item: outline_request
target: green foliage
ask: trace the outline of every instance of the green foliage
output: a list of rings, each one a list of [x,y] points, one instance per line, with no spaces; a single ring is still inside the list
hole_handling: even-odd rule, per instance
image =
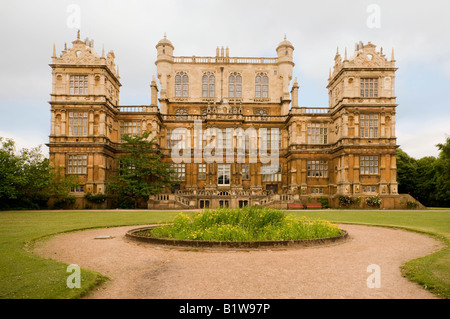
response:
[[[329,199],[326,197],[320,197],[319,199],[318,197],[318,201],[322,206],[322,208],[329,208]]]
[[[377,195],[374,196],[366,198],[366,204],[370,207],[379,208],[381,204],[381,198]]]
[[[68,208],[75,203],[76,199],[76,197],[72,195],[68,195],[68,196],[56,199],[53,205],[53,208],[58,209],[66,209]]]
[[[151,195],[160,193],[163,187],[169,186],[173,185],[171,174],[171,164],[162,162],[162,154],[158,152],[154,145],[154,139],[148,140],[151,132],[145,132],[140,136],[131,136],[127,135],[123,136],[124,143],[121,144],[122,150],[124,154],[117,159],[118,167],[116,171],[117,175],[112,177],[112,181],[107,184],[107,193],[113,198],[118,207],[125,208],[137,208],[140,203],[145,203]]]
[[[105,195],[100,193],[96,194],[95,195],[91,193],[87,193],[85,196],[86,199],[91,202],[94,203],[100,204],[105,202],[107,198],[107,196]]]
[[[399,192],[409,194],[426,206],[439,206],[450,207],[450,138],[447,138],[445,143],[436,145],[440,151],[438,158],[429,156],[417,160],[409,156],[401,149],[397,149],[397,180],[399,184]]]
[[[54,234],[96,227],[105,227],[145,225],[164,222],[168,222],[174,218],[178,212],[172,211],[132,211],[126,212],[114,210],[106,210],[101,213],[88,211],[70,211],[56,212],[42,211],[0,212],[0,281],[0,299],[56,299],[79,298],[96,284],[102,276],[90,270],[81,269],[82,289],[67,289],[66,282],[68,274],[66,270],[67,264],[63,264],[51,259],[42,258],[29,252],[36,238],[44,239]],[[315,210],[289,211],[290,216],[300,217],[304,215],[311,219],[319,218],[341,223],[358,223],[402,227],[440,236],[447,238],[446,246],[450,237],[450,209],[444,209],[438,210],[430,209],[425,211],[406,210],[402,211],[344,210]],[[408,278],[414,277],[419,279],[425,271],[427,275],[420,279],[421,286],[428,288],[433,287],[432,292],[438,294],[443,298],[450,298],[450,247],[444,249],[420,259],[424,266],[416,265],[407,272]],[[26,242],[28,249],[23,249]]]
[[[407,201],[406,204],[407,208],[410,209],[417,209],[418,205],[419,206],[418,202],[414,201]]]
[[[12,139],[5,139],[0,137],[1,148],[0,149],[0,209],[33,209],[46,208],[48,199],[53,195],[59,200],[64,200],[69,195],[70,187],[76,184],[76,177],[74,176],[67,178],[55,171],[50,164],[49,159],[45,158],[42,154],[41,146],[29,149],[16,150],[15,143]]]
[[[147,232],[143,232],[144,235],[157,237],[196,240],[233,241],[253,241],[276,240],[292,240],[318,238],[332,237],[341,235],[342,231],[338,226],[323,220],[310,220],[305,217],[298,219],[291,216],[287,216],[282,212],[275,209],[262,207],[247,207],[242,209],[233,209],[223,208],[215,210],[206,210],[191,217],[182,213],[176,216],[172,224],[159,227]]]

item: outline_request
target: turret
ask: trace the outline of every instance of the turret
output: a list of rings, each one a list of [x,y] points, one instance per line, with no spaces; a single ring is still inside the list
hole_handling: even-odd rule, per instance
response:
[[[160,82],[161,87],[160,98],[160,104],[161,108],[160,110],[162,114],[167,114],[167,103],[168,95],[167,91],[168,87],[168,77],[171,73],[172,66],[173,60],[173,55],[174,47],[171,42],[171,41],[167,39],[166,34],[164,34],[164,38],[160,40],[156,46],[157,52],[157,59],[155,63],[157,67],[157,76]]]
[[[289,104],[290,100],[289,85],[292,78],[293,66],[294,68],[293,56],[294,46],[287,40],[285,35],[284,40],[280,43],[276,49],[278,58],[278,62],[282,84],[282,98],[281,96],[282,104],[282,114],[285,115],[289,112]]]

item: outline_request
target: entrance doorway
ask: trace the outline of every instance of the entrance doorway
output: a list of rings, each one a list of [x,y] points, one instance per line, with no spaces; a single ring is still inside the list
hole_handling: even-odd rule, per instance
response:
[[[200,200],[199,205],[201,209],[205,208],[209,208],[209,200]]]
[[[248,200],[239,200],[239,208],[242,208],[248,206]]]
[[[227,200],[219,200],[219,207],[222,208],[224,207],[227,208],[229,207],[229,201]]]
[[[266,186],[266,190],[270,190],[275,194],[279,193],[278,192],[278,184],[267,184]]]

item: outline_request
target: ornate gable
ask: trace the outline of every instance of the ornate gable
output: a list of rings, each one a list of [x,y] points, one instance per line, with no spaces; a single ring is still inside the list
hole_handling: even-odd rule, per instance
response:
[[[91,65],[96,66],[103,65],[107,66],[110,71],[118,78],[119,77],[115,62],[115,55],[112,50],[107,54],[106,59],[103,51],[101,57],[96,53],[93,44],[93,40],[86,39],[85,41],[80,40],[80,35],[78,31],[78,35],[76,40],[72,42],[72,48],[67,49],[67,47],[62,51],[59,57],[56,56],[56,52],[54,51],[52,59],[54,64],[77,65]]]
[[[388,61],[383,53],[381,48],[380,52],[376,52],[376,46],[369,42],[367,45],[362,45],[358,46],[359,50],[356,50],[354,55],[348,62],[348,67],[368,67],[373,68],[391,66],[390,62]]]
[[[382,47],[378,53],[376,50],[376,46],[369,42],[365,45],[361,42],[356,44],[354,55],[349,59],[347,59],[347,51],[345,48],[345,55],[343,61],[338,49],[335,58],[335,62],[333,68],[333,72],[330,71],[330,80],[336,76],[343,68],[395,68],[395,61],[393,57],[393,52],[391,60],[388,60],[383,53]]]

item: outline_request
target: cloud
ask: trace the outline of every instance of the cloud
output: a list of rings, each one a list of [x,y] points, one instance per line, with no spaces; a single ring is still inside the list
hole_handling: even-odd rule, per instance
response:
[[[406,150],[409,155],[418,159],[427,156],[433,156],[437,157],[439,155],[439,151],[435,144],[441,143],[445,143],[445,139],[450,136],[450,130],[449,121],[445,119],[435,119],[430,121],[416,121],[407,123],[403,123],[397,126],[396,130],[397,134],[397,142],[404,151]]]
[[[2,44],[0,64],[0,101],[2,109],[0,128],[5,132],[10,131],[19,137],[21,133],[4,128],[22,124],[13,118],[17,111],[9,111],[7,106],[15,107],[34,103],[40,106],[21,109],[37,122],[45,119],[41,112],[49,112],[41,106],[48,102],[51,86],[51,70],[49,66],[54,42],[58,52],[76,38],[76,30],[68,27],[68,6],[75,3],[81,8],[81,37],[94,39],[96,51],[100,54],[103,44],[106,52],[113,49],[120,69],[122,85],[120,99],[122,105],[148,104],[150,99],[149,82],[155,73],[156,43],[166,34],[175,46],[175,55],[213,56],[217,46],[228,46],[232,56],[276,56],[275,49],[285,34],[295,47],[294,56],[294,75],[300,82],[300,105],[323,106],[329,104],[326,88],[329,67],[333,65],[334,54],[338,45],[342,54],[346,46],[350,57],[353,53],[355,41],[371,42],[382,48],[389,58],[393,47],[398,66],[397,83],[403,82],[397,91],[400,103],[397,125],[401,128],[400,135],[406,127],[402,122],[405,117],[412,123],[420,123],[422,108],[433,109],[436,113],[427,117],[450,118],[450,109],[442,107],[442,90],[424,98],[425,92],[434,90],[435,86],[450,85],[450,42],[445,39],[445,31],[450,30],[450,2],[446,0],[427,1],[347,0],[338,1],[256,0],[202,1],[198,0],[134,1],[105,0],[87,1],[7,1],[0,12],[0,40]],[[379,5],[381,28],[369,28],[367,7],[374,3]],[[410,90],[419,75],[407,71],[419,67],[430,68],[419,89]],[[42,124],[28,121],[26,131],[41,130],[42,125],[49,126],[49,122]],[[435,129],[433,124],[423,130],[425,136],[434,136]],[[412,143],[407,142],[403,145],[406,152],[416,150]],[[48,137],[42,133],[38,145],[47,142]],[[429,152],[428,142],[424,139],[423,150]],[[410,134],[417,134],[413,128]]]

